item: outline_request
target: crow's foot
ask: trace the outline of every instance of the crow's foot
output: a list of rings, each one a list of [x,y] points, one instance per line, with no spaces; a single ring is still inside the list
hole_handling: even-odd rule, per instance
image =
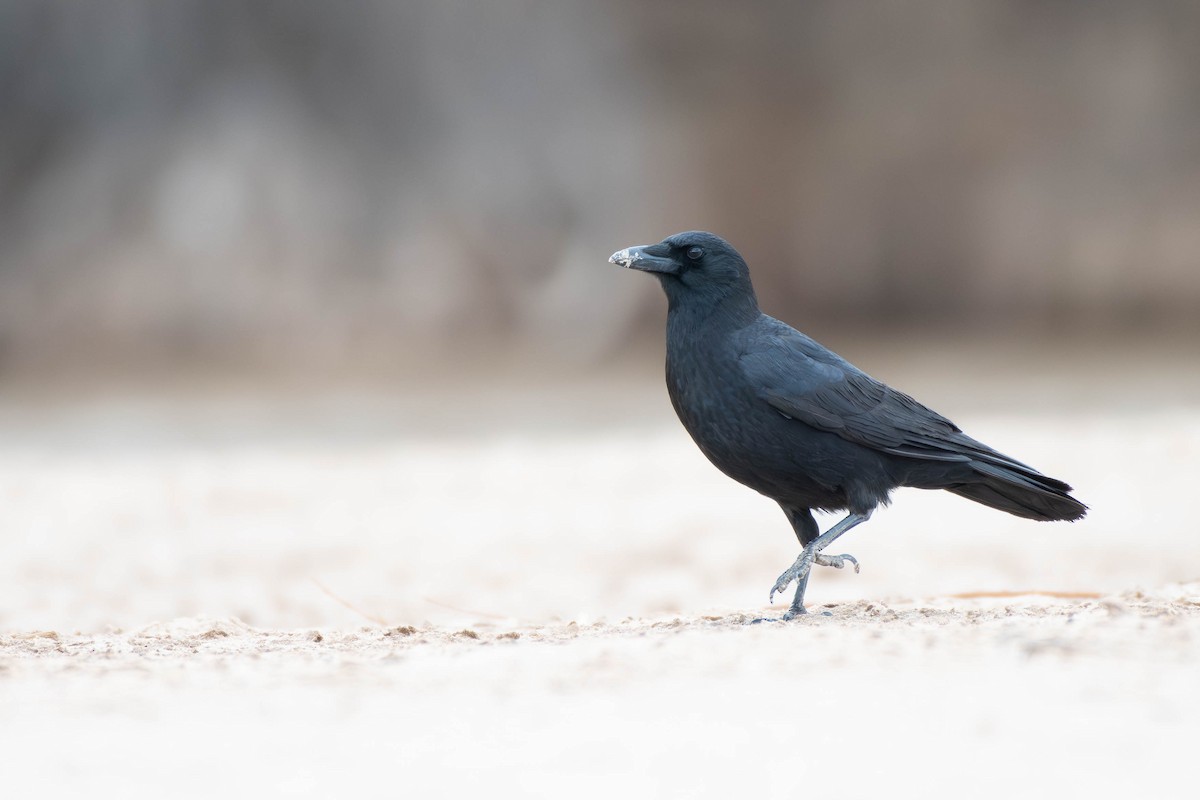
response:
[[[769,601],[773,603],[774,594],[784,592],[791,583],[798,581],[803,585],[805,583],[814,561],[814,555],[807,547],[791,566],[778,577],[770,592]]]
[[[797,617],[807,615],[808,613],[804,606],[800,605],[801,606],[793,606],[781,615],[781,620],[786,621],[794,619]]]
[[[812,552],[809,548],[805,548],[795,562],[779,576],[771,590],[769,599],[773,602],[774,594],[783,592],[794,580],[797,584],[794,600],[790,607],[781,617],[785,621],[807,614],[803,602],[808,580],[813,564],[841,569],[848,562],[853,565],[856,573],[861,569],[856,559],[848,554],[829,556]]]
[[[832,567],[840,569],[848,562],[854,565],[855,571],[859,572],[859,565],[856,559],[848,554],[829,556],[823,555],[821,551],[844,533],[867,519],[871,516],[871,509],[864,512],[852,512],[824,533],[807,544],[791,567],[779,576],[770,593],[769,598],[772,603],[775,594],[784,591],[794,580],[797,584],[794,599],[788,611],[783,615],[783,619],[787,620],[806,613],[803,603],[806,588],[813,564]]]
[[[838,569],[844,568],[847,562],[853,565],[856,573],[860,572],[860,566],[856,558],[849,554],[842,554],[830,556],[818,553],[813,554],[807,548],[789,568],[780,575],[771,590],[769,599],[772,603],[775,593],[782,593],[792,582],[801,580],[807,577],[811,570],[813,564],[832,567]]]

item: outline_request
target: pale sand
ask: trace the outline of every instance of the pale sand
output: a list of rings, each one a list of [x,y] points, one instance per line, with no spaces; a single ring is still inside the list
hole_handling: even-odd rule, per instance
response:
[[[973,434],[1074,483],[1094,513],[1077,525],[1039,525],[990,511],[949,495],[908,491],[843,542],[864,566],[860,575],[822,569],[809,589],[814,615],[790,624],[752,621],[783,609],[765,605],[767,588],[796,551],[779,509],[714,472],[656,401],[640,428],[516,427],[455,437],[400,430],[245,434],[216,414],[206,432],[175,436],[153,407],[130,412],[125,405],[46,411],[26,402],[0,409],[0,532],[0,786],[5,797],[483,796],[664,797],[1196,797],[1200,740],[1200,536],[1188,503],[1197,490],[1200,414],[1188,411],[955,415]],[[1058,593],[967,597],[1005,591]]]

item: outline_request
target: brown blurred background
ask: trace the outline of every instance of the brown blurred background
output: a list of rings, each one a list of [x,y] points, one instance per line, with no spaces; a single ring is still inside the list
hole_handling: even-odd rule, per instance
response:
[[[1093,330],[1194,331],[1200,295],[1200,7],[1196,3],[903,2],[867,6],[835,2],[498,2],[486,3],[7,2],[0,14],[0,373],[197,364],[387,365],[499,346],[512,353],[551,353],[551,363],[589,363],[661,336],[662,301],[653,283],[605,264],[610,251],[684,229],[705,227],[728,237],[749,259],[766,309],[813,332],[924,330],[1087,335]]]

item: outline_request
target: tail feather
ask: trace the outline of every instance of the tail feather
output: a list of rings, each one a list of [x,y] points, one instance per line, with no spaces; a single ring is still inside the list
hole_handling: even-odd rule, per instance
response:
[[[1018,469],[982,461],[972,461],[970,466],[979,480],[946,487],[951,492],[983,504],[1024,518],[1045,521],[1067,520],[1074,521],[1084,517],[1088,507],[1069,495],[1071,487],[1063,482],[1043,475],[1023,465]]]

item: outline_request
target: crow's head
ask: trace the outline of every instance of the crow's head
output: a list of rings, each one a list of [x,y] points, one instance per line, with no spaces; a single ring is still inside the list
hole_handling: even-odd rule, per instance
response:
[[[613,254],[608,261],[625,267],[652,273],[658,277],[672,305],[682,302],[692,303],[732,296],[754,296],[748,269],[740,254],[726,241],[710,232],[690,231],[672,235],[658,244],[630,247]]]

